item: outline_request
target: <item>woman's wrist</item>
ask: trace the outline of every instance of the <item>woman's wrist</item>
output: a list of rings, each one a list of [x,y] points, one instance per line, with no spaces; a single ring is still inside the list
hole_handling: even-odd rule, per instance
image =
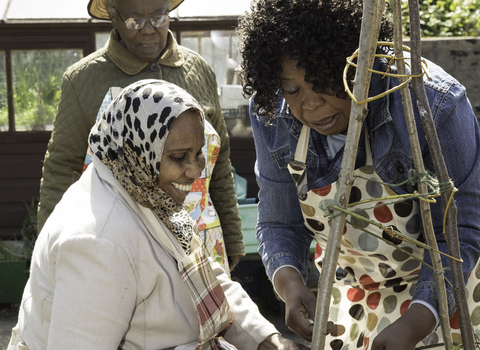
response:
[[[436,325],[436,321],[435,317],[429,309],[423,305],[419,303],[415,303],[401,316],[397,322],[403,323],[406,327],[406,329],[409,329],[410,336],[418,342],[430,334],[434,329]]]
[[[284,267],[277,271],[275,275],[274,284],[275,289],[278,294],[282,300],[286,301],[286,297],[288,296],[288,291],[290,287],[296,288],[300,285],[304,285],[303,280],[299,273],[295,268],[291,267]]]
[[[278,333],[274,333],[266,338],[263,342],[259,344],[258,349],[259,350],[263,350],[278,349],[278,345],[280,341],[280,334]]]

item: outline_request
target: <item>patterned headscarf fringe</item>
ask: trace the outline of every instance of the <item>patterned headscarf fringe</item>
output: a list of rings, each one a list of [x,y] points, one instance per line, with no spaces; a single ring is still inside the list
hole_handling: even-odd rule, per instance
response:
[[[147,172],[148,171],[142,159],[126,144],[118,155],[115,160],[110,159],[108,154],[100,160],[111,170],[113,175],[121,184],[135,201],[141,205],[153,211],[155,214],[177,238],[180,244],[187,254],[190,253],[192,234],[198,234],[197,227],[188,213],[184,210],[182,205],[178,205],[169,194],[163,191]]]

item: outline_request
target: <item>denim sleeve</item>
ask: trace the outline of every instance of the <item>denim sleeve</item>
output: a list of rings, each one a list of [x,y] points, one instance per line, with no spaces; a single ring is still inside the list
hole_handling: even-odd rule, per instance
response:
[[[251,113],[251,121],[255,144],[256,154],[255,174],[259,188],[259,194],[257,232],[256,236],[259,243],[259,251],[268,276],[271,279],[274,272],[280,267],[286,265],[294,266],[301,274],[305,281],[307,276],[307,266],[309,255],[309,247],[312,240],[308,230],[304,225],[296,190],[287,168],[282,165],[289,156],[288,144],[287,140],[278,140],[279,135],[287,135],[281,137],[288,137],[288,130],[277,130],[286,127],[281,122],[274,126],[266,126],[264,121]]]
[[[480,217],[479,213],[480,203],[480,133],[478,123],[466,95],[464,87],[457,83],[452,85],[447,93],[431,105],[432,114],[434,119],[438,136],[449,175],[458,191],[454,197],[457,209],[457,222],[461,256],[463,260],[462,268],[465,282],[480,256]],[[436,293],[432,271],[428,268],[423,266],[420,272],[419,279],[413,298],[424,300],[432,304],[438,309],[438,304],[435,299]],[[448,247],[443,232],[443,206],[439,198],[436,204],[431,205],[431,213],[439,249],[448,253]],[[451,289],[447,284],[447,288],[450,316],[456,308]],[[434,165],[428,152],[424,159],[426,168],[433,171]],[[451,275],[448,269],[450,260],[442,255],[442,265],[447,268],[446,275],[451,282]],[[430,254],[426,252],[424,261],[431,265]]]

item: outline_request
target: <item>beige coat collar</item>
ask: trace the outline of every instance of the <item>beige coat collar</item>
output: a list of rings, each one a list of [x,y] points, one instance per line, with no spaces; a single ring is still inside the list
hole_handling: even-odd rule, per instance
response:
[[[135,75],[139,73],[151,63],[140,60],[126,49],[120,41],[118,35],[112,30],[109,40],[106,46],[106,52],[109,58],[125,73],[129,75]],[[166,46],[158,61],[159,65],[174,67],[180,67],[185,63],[185,59],[183,55],[179,50],[179,46],[170,30],[168,33]]]

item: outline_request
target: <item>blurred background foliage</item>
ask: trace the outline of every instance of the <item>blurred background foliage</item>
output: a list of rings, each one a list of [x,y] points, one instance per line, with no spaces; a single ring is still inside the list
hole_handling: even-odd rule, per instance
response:
[[[421,37],[445,37],[480,36],[480,0],[419,0],[419,9],[421,32]],[[409,12],[407,0],[402,0],[402,7],[404,35],[410,36]]]
[[[28,130],[46,130],[51,129],[55,117],[57,105],[60,97],[61,79],[66,68],[81,58],[81,52],[77,50],[30,50],[28,51],[12,51],[13,82],[14,90],[15,129],[19,131]],[[6,95],[6,83],[0,83],[0,119],[0,130],[5,131],[8,125],[8,113]],[[0,68],[4,67],[4,60],[1,61]],[[0,81],[6,81],[4,77],[0,77]]]

